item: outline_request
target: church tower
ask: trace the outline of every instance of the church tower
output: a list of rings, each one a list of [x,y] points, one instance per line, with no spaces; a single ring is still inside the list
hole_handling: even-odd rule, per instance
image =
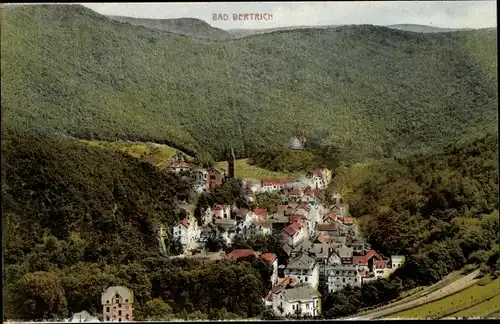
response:
[[[234,164],[235,158],[233,149],[231,146],[230,153],[228,159],[228,178],[234,178],[235,173],[234,170]]]

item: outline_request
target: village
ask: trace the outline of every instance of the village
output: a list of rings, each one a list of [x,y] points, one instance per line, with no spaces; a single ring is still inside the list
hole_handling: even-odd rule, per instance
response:
[[[324,291],[329,293],[341,290],[348,286],[358,287],[370,281],[386,278],[405,263],[405,256],[395,255],[387,257],[370,248],[369,244],[359,235],[358,227],[341,195],[334,193],[326,200],[325,193],[333,177],[330,169],[311,170],[306,176],[299,179],[268,179],[257,181],[242,179],[248,201],[252,204],[258,195],[265,193],[279,194],[283,202],[275,207],[275,213],[262,208],[244,209],[236,205],[222,204],[211,206],[202,211],[201,223],[193,214],[192,209],[185,208],[187,216],[167,232],[161,225],[158,231],[160,249],[165,249],[164,237],[170,236],[181,244],[182,252],[170,258],[185,258],[206,253],[206,244],[211,236],[218,235],[229,249],[215,253],[216,259],[234,262],[249,257],[259,259],[269,266],[271,290],[262,298],[263,304],[271,309],[277,317],[296,315],[315,317],[321,314],[322,296],[318,288],[322,285]],[[166,172],[189,174],[194,183],[193,189],[197,195],[216,189],[226,181],[235,177],[234,154],[232,149],[227,162],[227,170],[214,167],[206,169],[186,160],[182,154],[174,155],[165,168]],[[102,293],[101,302],[103,309],[102,320],[107,321],[133,321],[133,293],[128,287],[114,286],[107,289]],[[276,254],[269,251],[255,251],[251,249],[230,249],[237,235],[244,239],[270,235],[278,235],[281,250],[286,256],[286,262],[281,262]],[[65,321],[72,322],[99,322],[98,318],[83,310]],[[297,150],[303,149],[305,138],[298,136],[292,138],[288,149]]]
[[[236,205],[222,204],[212,206],[203,211],[203,221],[201,225],[191,212],[172,229],[171,235],[181,243],[184,256],[204,250],[208,237],[217,231],[229,248],[237,235],[247,239],[257,235],[279,235],[282,250],[289,258],[287,264],[280,264],[277,255],[268,251],[254,251],[250,249],[234,249],[221,257],[227,260],[234,261],[251,256],[259,258],[270,266],[272,273],[271,279],[272,288],[263,299],[265,305],[271,307],[277,316],[297,314],[316,316],[321,313],[321,294],[317,291],[320,283],[330,292],[338,291],[348,286],[360,286],[364,283],[387,277],[405,262],[405,257],[398,255],[387,257],[370,248],[369,244],[359,235],[358,228],[354,220],[350,215],[348,205],[339,194],[333,194],[327,204],[324,193],[331,181],[331,169],[311,170],[306,177],[298,179],[269,179],[258,181],[243,180],[249,202],[253,202],[256,196],[263,193],[274,193],[282,196],[283,204],[277,205],[273,213],[263,208],[243,209]],[[166,169],[172,172],[190,171],[196,182],[196,189],[198,193],[215,189],[227,179],[234,178],[234,155],[232,150],[227,162],[227,170],[216,168],[207,170],[178,159],[173,159]],[[289,149],[302,149],[303,137],[293,137]]]

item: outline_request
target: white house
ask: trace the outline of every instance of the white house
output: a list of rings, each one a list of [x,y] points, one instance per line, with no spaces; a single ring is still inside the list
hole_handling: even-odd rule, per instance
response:
[[[100,322],[100,321],[97,317],[93,316],[88,312],[84,310],[84,311],[78,313],[74,313],[72,317],[68,319],[65,320],[65,322],[69,322],[73,323],[80,322]]]
[[[201,229],[197,225],[197,221],[191,221],[187,218],[184,218],[179,224],[173,228],[173,235],[174,239],[180,239],[180,242],[185,249],[194,249],[197,247],[197,243],[200,237]]]
[[[402,266],[405,262],[405,256],[398,255],[394,255],[392,256],[391,257],[391,262],[390,260],[391,266],[391,268],[396,269]]]
[[[302,225],[297,222],[293,222],[287,226],[282,230],[282,235],[286,243],[293,248],[300,244],[303,240],[307,238],[307,226]]]
[[[290,260],[284,271],[285,276],[294,277],[298,279],[300,283],[307,284],[316,289],[319,284],[319,266],[315,258],[312,257],[305,253]]]
[[[273,287],[274,286],[278,283],[278,259],[276,255],[272,253],[268,252],[267,253],[263,253],[261,256],[261,260],[267,264],[272,268],[272,272],[270,280]]]
[[[283,189],[291,187],[294,183],[290,180],[273,179],[269,180],[262,180],[261,187],[258,192],[271,192],[283,190]]]
[[[310,172],[310,176],[313,182],[313,184],[314,188],[322,190],[327,188],[328,184],[327,176],[326,171],[322,170],[314,170]]]
[[[182,171],[188,171],[192,168],[191,167],[188,162],[182,161],[174,161],[167,166],[167,170],[170,171],[177,173],[178,173]]]
[[[231,218],[231,208],[230,206],[226,204],[221,204],[223,205],[218,205],[214,206],[213,211],[213,217],[216,218],[223,218],[227,219]]]
[[[353,265],[334,265],[326,267],[327,286],[329,292],[333,292],[344,289],[345,287],[350,286],[354,287],[357,286],[361,286],[362,280],[360,271],[357,266]]]
[[[321,294],[315,289],[309,286],[300,286],[289,289],[279,289],[272,299],[272,308],[276,315],[281,316],[291,315],[299,313],[303,315],[318,316],[321,312]]]

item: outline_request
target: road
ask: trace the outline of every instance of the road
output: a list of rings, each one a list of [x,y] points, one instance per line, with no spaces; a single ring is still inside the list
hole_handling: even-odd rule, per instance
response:
[[[377,319],[383,317],[412,308],[419,306],[424,304],[447,296],[466,288],[471,286],[479,281],[479,279],[475,279],[479,274],[479,269],[449,284],[441,289],[428,294],[414,300],[385,309],[358,316],[350,317],[345,320],[368,320]]]

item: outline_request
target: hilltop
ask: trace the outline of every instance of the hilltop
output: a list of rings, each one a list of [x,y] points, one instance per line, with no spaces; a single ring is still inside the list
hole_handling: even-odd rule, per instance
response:
[[[2,7],[1,100],[5,131],[12,134],[27,130],[35,133],[91,139],[154,142],[170,145],[192,155],[204,149],[220,160],[229,146],[233,146],[238,159],[263,148],[285,145],[293,133],[300,129],[312,141],[333,144],[344,150],[346,159],[365,159],[430,150],[440,150],[448,143],[477,137],[489,131],[496,133],[497,108],[496,29],[421,34],[374,26],[345,26],[330,28],[287,30],[222,41],[203,40],[119,22],[77,5],[37,5]]]
[[[416,32],[423,33],[439,33],[443,32],[464,31],[469,30],[471,29],[445,28],[437,27],[424,25],[412,24],[397,24],[393,25],[388,25],[387,27],[401,30],[406,31]]]
[[[120,16],[107,16],[111,19],[133,25],[162,30],[183,35],[206,39],[227,39],[233,36],[231,33],[221,29],[213,27],[205,21],[199,19],[193,18],[163,19],[157,19],[139,18]]]

